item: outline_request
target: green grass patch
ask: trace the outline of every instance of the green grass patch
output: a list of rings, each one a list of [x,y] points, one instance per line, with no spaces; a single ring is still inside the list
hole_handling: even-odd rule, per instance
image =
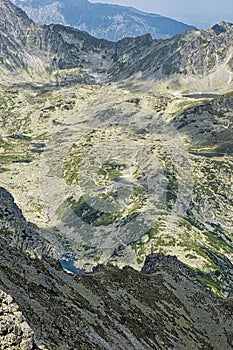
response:
[[[198,270],[196,270],[198,279],[202,284],[202,285],[210,291],[215,297],[222,298],[224,297],[221,286],[221,281],[217,281],[212,277],[210,273],[206,273],[202,271]]]
[[[93,208],[88,202],[88,197],[86,197],[86,199],[83,195],[77,202],[73,197],[66,198],[68,199],[55,211],[60,219],[65,221],[67,216],[68,216],[71,211],[78,217],[83,221],[88,224],[98,227],[99,226],[107,226],[113,223],[116,217],[116,214],[108,213],[106,213],[100,210]]]

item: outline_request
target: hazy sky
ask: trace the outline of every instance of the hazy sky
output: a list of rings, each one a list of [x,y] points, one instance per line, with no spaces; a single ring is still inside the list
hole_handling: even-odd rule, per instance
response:
[[[143,0],[88,0],[94,3],[99,2],[123,5],[130,6],[149,12],[157,13],[163,15],[191,24],[198,26],[196,27],[204,28],[209,27],[218,22],[222,20],[233,22],[233,0]]]

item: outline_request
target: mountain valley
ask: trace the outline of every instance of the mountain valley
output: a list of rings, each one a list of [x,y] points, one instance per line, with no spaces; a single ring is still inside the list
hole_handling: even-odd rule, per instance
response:
[[[1,126],[0,149],[0,192],[1,260],[0,287],[5,306],[8,294],[13,297],[28,324],[26,331],[28,343],[24,350],[37,349],[201,349],[227,350],[232,348],[233,238],[232,214],[233,210],[232,152],[233,120],[233,24],[222,22],[205,31],[192,30],[165,40],[153,40],[149,34],[135,38],[127,38],[114,42],[95,38],[84,32],[57,24],[39,26],[29,19],[25,13],[6,0],[0,0],[0,86],[0,120]],[[85,276],[71,274],[60,267],[62,263],[71,261]],[[10,344],[12,333],[12,328],[3,330],[5,349],[22,349]],[[9,298],[9,313],[12,314],[13,301]],[[29,325],[35,334],[29,332]]]

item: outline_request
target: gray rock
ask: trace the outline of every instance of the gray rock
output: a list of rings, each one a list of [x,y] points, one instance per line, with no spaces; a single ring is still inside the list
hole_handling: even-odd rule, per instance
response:
[[[40,234],[39,228],[35,225],[29,222],[27,222],[22,213],[22,212],[15,203],[12,195],[7,191],[4,188],[0,187],[0,229],[1,237],[6,240],[8,244],[16,248],[33,256],[37,257],[41,257],[44,255],[55,257],[58,257],[58,254],[55,249],[51,246],[49,242],[44,239]]]
[[[233,319],[232,306],[230,297],[226,301],[216,300],[203,288],[189,268],[179,261],[176,257],[166,256],[162,254],[153,254],[147,257],[142,273],[130,268],[121,270],[110,265],[97,267],[98,273],[89,274],[77,277],[66,274],[52,258],[32,259],[16,246],[11,244],[1,234],[0,239],[0,289],[5,291],[0,293],[1,307],[0,319],[1,349],[23,350],[47,349],[51,350],[90,349],[144,349],[148,350],[166,348],[188,349],[194,347],[198,350],[208,349],[212,348],[216,350],[229,350],[233,347],[232,339]],[[2,189],[1,193],[7,210],[7,201],[11,213],[14,206],[12,196]],[[9,215],[11,225],[18,228],[16,217]],[[19,221],[22,217],[21,210],[15,208]]]
[[[7,294],[0,290],[0,304],[1,308],[0,321],[0,345],[1,349],[12,350],[35,350],[40,349],[36,346],[34,338],[34,334],[20,311],[18,311],[18,306],[13,300],[11,296]]]

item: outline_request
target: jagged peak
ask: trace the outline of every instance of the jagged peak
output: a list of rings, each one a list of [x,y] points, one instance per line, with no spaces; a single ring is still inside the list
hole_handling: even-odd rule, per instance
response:
[[[211,28],[216,34],[217,35],[222,34],[220,33],[224,33],[228,30],[233,26],[233,24],[229,22],[222,21],[216,24]]]
[[[149,43],[153,41],[153,39],[150,33],[149,33],[135,37],[126,37],[118,41],[118,43],[122,43],[127,44],[130,42],[138,42]]]
[[[13,31],[18,32],[16,33],[22,32],[33,24],[33,22],[27,15],[23,10],[16,6],[8,0],[0,0],[0,19],[1,17],[0,26],[0,30],[3,30],[8,29],[12,32]]]

